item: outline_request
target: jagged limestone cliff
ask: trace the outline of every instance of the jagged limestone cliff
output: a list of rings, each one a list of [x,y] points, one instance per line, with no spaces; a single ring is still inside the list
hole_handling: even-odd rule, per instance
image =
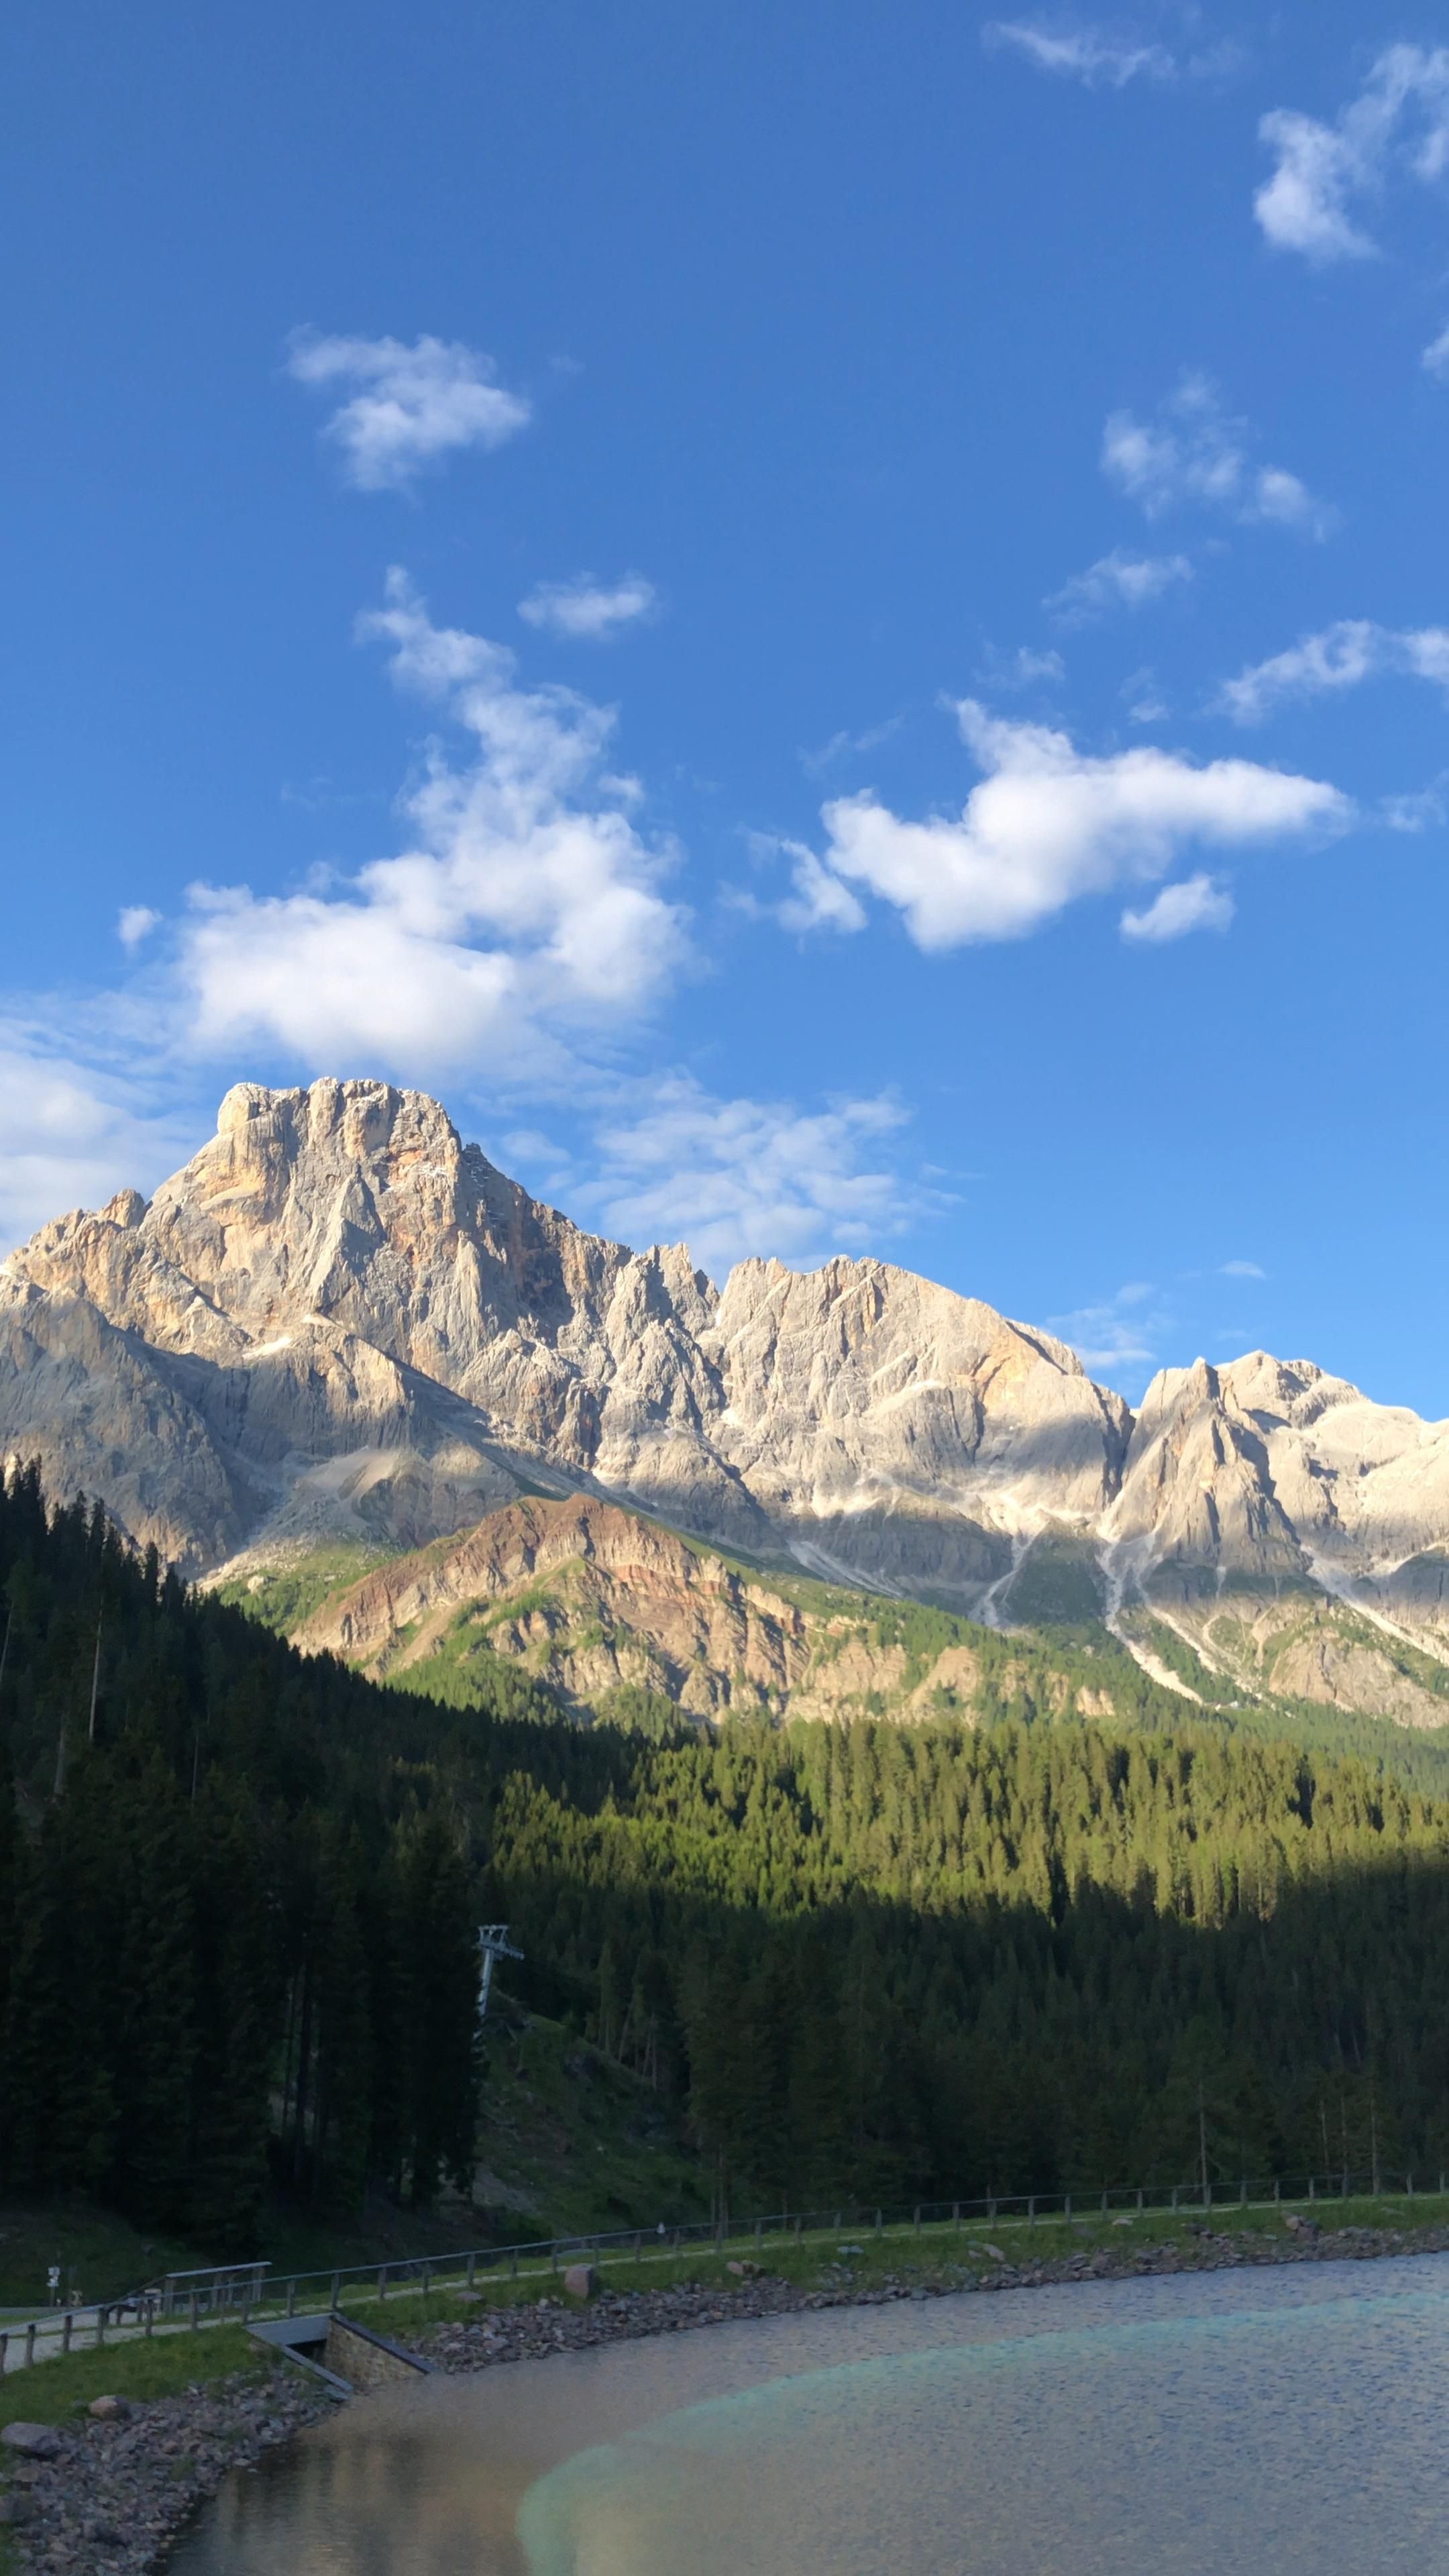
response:
[[[1052,1337],[881,1261],[836,1259],[807,1274],[749,1260],[716,1289],[679,1245],[637,1252],[585,1232],[498,1172],[428,1096],[372,1081],[324,1081],[281,1092],[240,1084],[223,1101],[215,1138],[147,1204],[133,1191],[47,1226],[0,1267],[0,1453],[40,1457],[51,1491],[99,1494],[127,1529],[194,1573],[255,1570],[342,1542],[383,1556],[428,1545],[530,1495],[612,1497],[745,1558],[1005,1620],[1047,1615],[1064,1579],[1074,1603],[1134,1631],[1144,1608],[1235,1671],[1288,1653],[1297,1688],[1367,1706],[1404,1668],[1404,1649],[1449,1655],[1449,1428],[1376,1403],[1310,1365],[1263,1356],[1161,1374],[1136,1417]],[[1212,1630],[1239,1594],[1255,1601],[1252,1648]]]

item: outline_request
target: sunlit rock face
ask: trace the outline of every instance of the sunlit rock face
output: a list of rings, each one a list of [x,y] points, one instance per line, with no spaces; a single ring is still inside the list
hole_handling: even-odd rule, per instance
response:
[[[215,1137],[147,1203],[134,1191],[49,1224],[0,1268],[0,1453],[40,1459],[51,1492],[99,1495],[130,1533],[197,1573],[249,1552],[351,1536],[396,1552],[463,1529],[530,1492],[587,1492],[634,1504],[725,1547],[848,1581],[999,1614],[1031,1547],[1070,1545],[1100,1552],[1107,1601],[1127,1593],[1198,1602],[1229,1581],[1326,1589],[1424,1637],[1449,1636],[1449,1429],[1370,1401],[1309,1365],[1264,1356],[1161,1374],[1135,1419],[1058,1340],[878,1260],[833,1259],[809,1274],[747,1260],[717,1289],[679,1245],[637,1252],[584,1231],[500,1173],[428,1096],[379,1082],[326,1080],[291,1090],[239,1084],[222,1101]]]

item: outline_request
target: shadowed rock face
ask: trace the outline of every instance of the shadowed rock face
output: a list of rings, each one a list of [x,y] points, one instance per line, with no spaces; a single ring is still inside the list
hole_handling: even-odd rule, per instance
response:
[[[327,1080],[287,1091],[240,1084],[222,1102],[216,1137],[147,1204],[133,1191],[47,1226],[0,1268],[0,1453],[40,1457],[51,1491],[99,1494],[134,1536],[199,1573],[238,1555],[347,1535],[398,1550],[459,1530],[529,1491],[614,1495],[718,1543],[848,1580],[990,1610],[1034,1539],[1099,1545],[1116,1577],[1187,1598],[1227,1574],[1369,1597],[1421,1634],[1447,1627],[1449,1430],[1369,1400],[1310,1366],[1253,1355],[1226,1368],[1163,1372],[1136,1419],[1060,1342],[878,1260],[833,1260],[808,1275],[749,1260],[718,1291],[678,1245],[639,1253],[586,1233],[499,1173],[428,1096],[376,1082]]]

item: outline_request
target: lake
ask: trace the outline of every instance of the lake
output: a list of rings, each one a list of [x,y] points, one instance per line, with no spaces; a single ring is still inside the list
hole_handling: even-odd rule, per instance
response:
[[[1421,2257],[970,2295],[724,2325],[387,2391],[350,2407],[223,2489],[173,2551],[170,2576],[834,2576],[1282,2576],[1420,2575],[1449,2550],[1449,2258]]]

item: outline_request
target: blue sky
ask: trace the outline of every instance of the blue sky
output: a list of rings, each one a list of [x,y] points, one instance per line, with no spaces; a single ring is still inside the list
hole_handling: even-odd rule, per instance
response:
[[[717,1276],[739,1252],[877,1251],[1073,1338],[1098,1374],[1135,1396],[1155,1366],[1265,1346],[1446,1414],[1443,1037],[1449,632],[1443,465],[1449,417],[1449,62],[1430,21],[1293,3],[1264,18],[1145,0],[1113,17],[926,5],[441,5],[118,11],[17,0],[0,41],[13,113],[0,205],[9,268],[0,1097],[0,1238],[176,1165],[232,1081],[372,1072],[434,1088],[499,1162],[588,1222],[634,1241],[683,1236]]]

